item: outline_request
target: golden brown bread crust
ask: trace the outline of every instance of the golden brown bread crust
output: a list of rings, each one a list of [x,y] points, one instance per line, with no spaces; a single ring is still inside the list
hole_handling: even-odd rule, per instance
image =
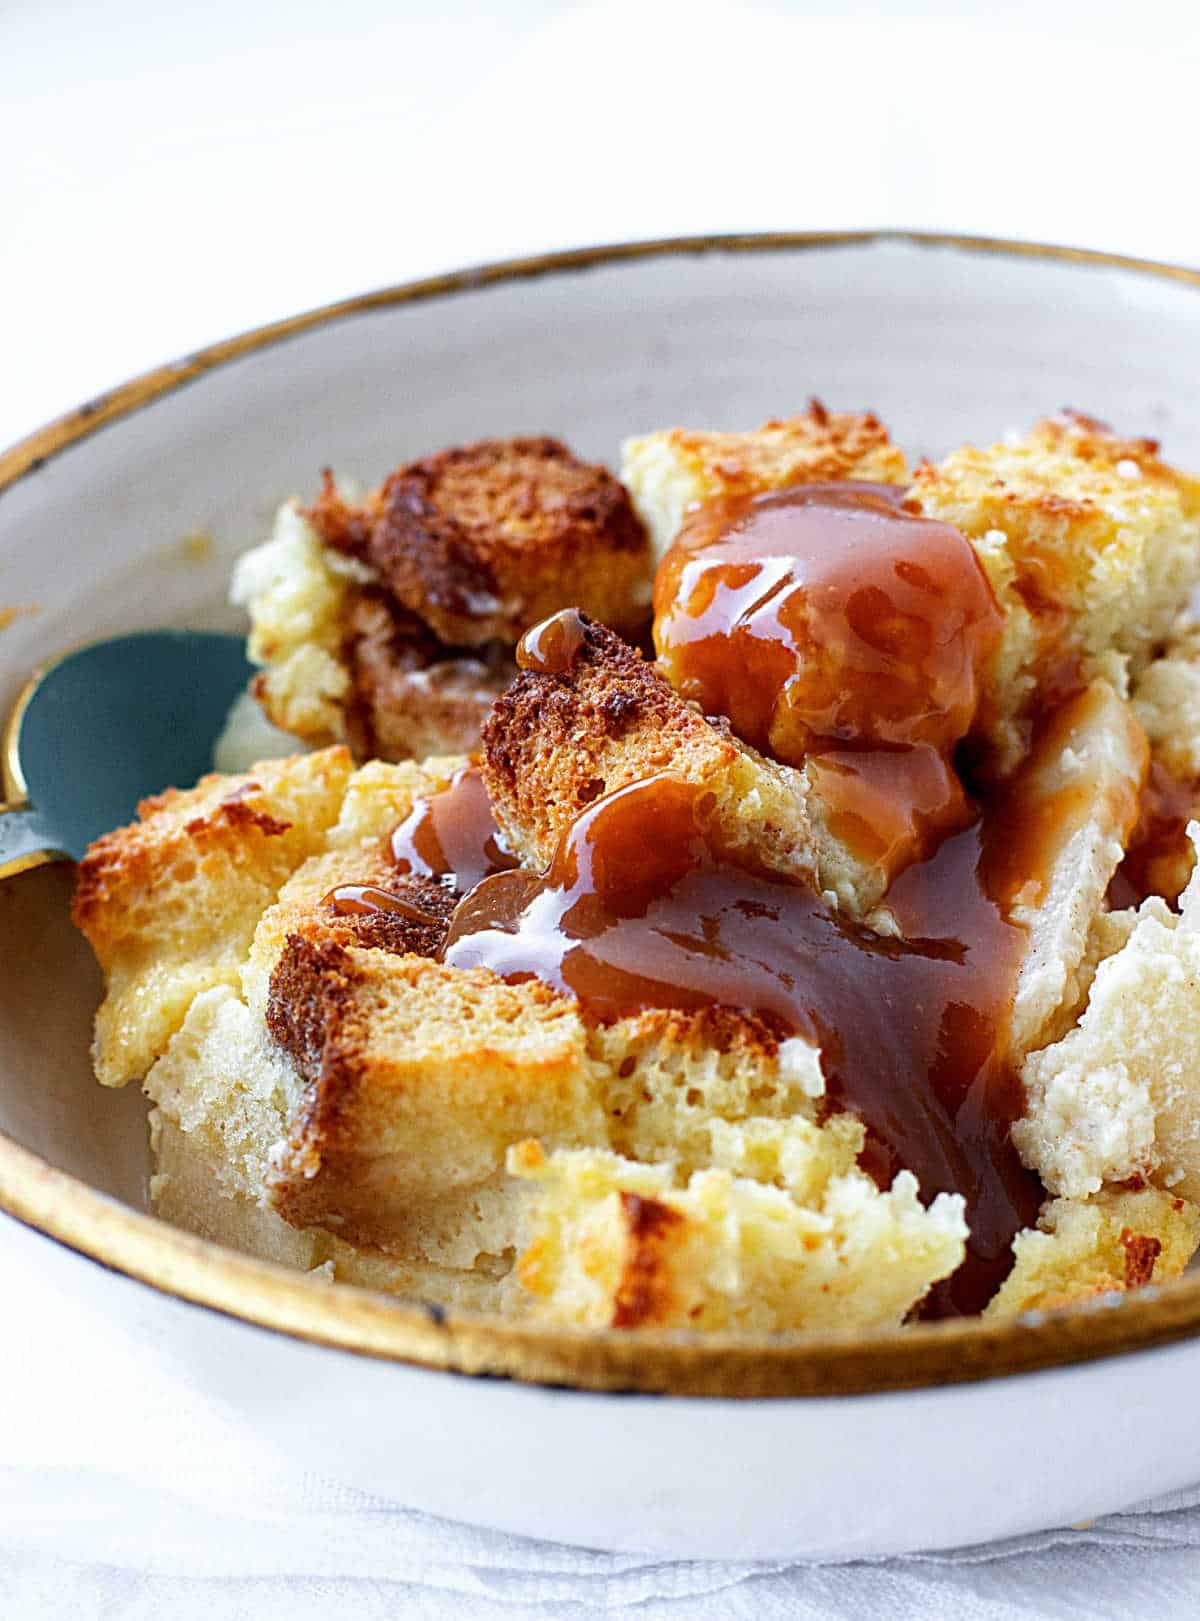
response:
[[[887,429],[874,413],[832,412],[814,397],[803,412],[789,419],[771,418],[751,433],[716,433],[676,429],[666,435],[667,444],[708,482],[719,488],[722,497],[735,497],[793,484],[840,481],[853,477],[902,482],[906,471],[902,450],[892,444]]]
[[[88,938],[104,967],[108,959],[107,940],[121,892],[150,883],[161,860],[161,831],[153,819],[174,810],[182,795],[174,788],[138,802],[137,821],[103,836],[90,846],[78,866],[76,886],[72,903],[72,921]],[[292,824],[246,802],[247,792],[259,792],[256,782],[237,786],[205,815],[191,818],[182,825],[182,836],[191,843],[201,858],[219,852],[231,841],[277,838],[289,831]],[[211,776],[200,780],[202,789],[218,780]]]
[[[309,1089],[304,1108],[304,1130],[319,1134],[321,1114],[330,1114],[330,1093],[337,1094],[337,1084],[325,1087],[323,1095],[318,1084],[326,1067],[335,1072],[344,1061],[344,1026],[355,988],[361,981],[342,942],[335,939],[314,940],[296,932],[288,936],[286,946],[272,974],[266,1020],[275,1042],[289,1055]]]
[[[392,865],[381,860],[375,871],[356,870],[355,885],[374,885],[410,904],[413,915],[383,909],[359,914],[339,911],[328,896],[321,902],[311,927],[301,927],[296,933],[346,946],[356,945],[397,955],[437,956],[458,897],[433,879],[417,876],[397,876]]]
[[[1134,1233],[1128,1228],[1123,1228],[1120,1234],[1119,1241],[1125,1251],[1123,1285],[1126,1290],[1142,1287],[1152,1282],[1156,1263],[1163,1250],[1162,1240],[1154,1236]]]
[[[310,515],[326,543],[363,558],[376,572],[382,585],[449,647],[477,647],[496,640],[513,645],[526,626],[575,601],[599,618],[622,628],[634,629],[648,617],[649,542],[622,485],[601,466],[581,462],[562,442],[545,436],[486,441],[445,451],[397,469],[361,511],[345,507],[327,485]]]
[[[1148,437],[1126,438],[1116,433],[1109,424],[1071,408],[1063,408],[1053,416],[1039,420],[1034,431],[1046,446],[1107,467],[1122,461],[1131,461],[1139,466],[1142,476],[1173,484],[1182,490],[1195,489],[1195,480],[1161,460],[1159,441]]]
[[[730,848],[749,850],[756,861],[776,870],[812,872],[811,833],[805,807],[806,785],[801,772],[765,760],[679,698],[658,671],[611,631],[581,616],[584,634],[570,667],[559,674],[525,670],[496,704],[483,731],[483,772],[495,814],[523,864],[538,868],[550,860],[561,836],[586,806],[604,794],[661,772],[713,789],[713,820]]]
[[[736,499],[797,484],[857,480],[894,484],[907,484],[908,472],[903,451],[891,443],[887,430],[873,413],[833,413],[813,399],[805,412],[791,418],[770,420],[752,432],[711,432],[677,428],[630,439],[624,444],[621,476],[651,534],[656,556],[660,559],[674,539],[687,513],[707,501]]]
[[[312,506],[304,511],[304,515],[314,527],[325,544],[349,556],[364,560],[372,524],[379,511],[379,491],[372,491],[360,506],[344,499],[338,489],[332,468],[325,467],[321,474],[321,489]]]
[[[485,971],[453,970],[421,957],[391,955],[292,935],[272,975],[268,1019],[272,1032],[301,1071],[306,1090],[267,1180],[268,1201],[292,1226],[330,1225],[347,1241],[400,1250],[414,1218],[429,1200],[470,1194],[502,1171],[507,1144],[530,1132],[551,1143],[579,1143],[605,1134],[582,1029],[572,1004],[541,985],[508,986]]]
[[[615,1328],[643,1327],[670,1321],[675,1304],[669,1269],[663,1264],[663,1251],[676,1228],[683,1226],[683,1217],[675,1210],[657,1199],[623,1191],[618,1197],[627,1240],[623,1269],[614,1293],[611,1325]]]
[[[193,997],[216,984],[235,984],[259,919],[294,871],[323,845],[326,828],[336,820],[352,767],[347,750],[333,749],[322,753],[263,763],[244,776],[209,776],[188,791],[169,790],[141,803],[138,821],[95,842],[79,865],[72,917],[89,941],[107,977],[107,996],[97,1016],[94,1056],[101,1079],[115,1086],[144,1076],[182,1022]]]
[[[569,670],[554,675],[525,670],[499,699],[482,730],[483,770],[492,805],[507,833],[520,839],[519,850],[535,866],[549,860],[561,835],[589,803],[627,783],[677,766],[689,746],[732,756],[735,748],[681,701],[655,669],[615,634],[581,615],[585,636]]]

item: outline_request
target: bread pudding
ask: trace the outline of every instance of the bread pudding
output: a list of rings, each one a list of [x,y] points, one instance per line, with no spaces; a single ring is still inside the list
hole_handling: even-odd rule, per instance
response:
[[[745,434],[671,429],[628,441],[619,479],[549,437],[484,441],[411,461],[362,498],[328,473],[310,505],[285,504],[270,539],[238,563],[233,594],[249,611],[255,695],[286,751],[146,801],[136,823],[99,839],[80,865],[74,911],[107,976],[94,1057],[103,1084],[142,1083],[152,1103],[153,1199],[161,1216],[195,1232],[323,1276],[458,1307],[586,1326],[764,1334],[896,1327],[923,1318],[1050,1308],[1178,1277],[1200,1243],[1200,803],[1200,632],[1188,611],[1200,574],[1200,483],[1161,460],[1158,446],[1065,411],[997,444],[911,465],[877,417],[812,405]]]

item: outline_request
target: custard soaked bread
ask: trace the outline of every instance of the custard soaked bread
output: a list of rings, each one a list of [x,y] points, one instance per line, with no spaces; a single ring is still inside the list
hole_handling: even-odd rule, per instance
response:
[[[1091,675],[1105,674],[1122,693],[1160,648],[1200,576],[1200,481],[1164,464],[1152,439],[1127,440],[1083,415],[1064,413],[1039,422],[1027,437],[980,450],[965,446],[936,466],[921,464],[913,476],[912,495],[925,512],[954,524],[974,543],[1005,614],[1006,634],[995,659],[982,727],[997,754],[996,769],[1010,769],[1020,758],[1046,694],[1069,689]]]
[[[158,1148],[157,1203],[176,1220],[297,1264],[332,1266],[336,1276],[417,1291],[444,1302],[532,1310],[542,1295],[523,1286],[511,1263],[529,1234],[536,1198],[523,1161],[509,1170],[510,1149],[535,1135],[548,1154],[602,1144],[616,1172],[637,1178],[648,1161],[684,1187],[711,1162],[714,1131],[747,1123],[751,1148],[726,1152],[732,1197],[754,1203],[756,1181],[787,1165],[790,1187],[807,1189],[815,1215],[794,1214],[809,1250],[823,1232],[827,1257],[752,1317],[783,1327],[805,1326],[839,1253],[831,1207],[859,1210],[911,1255],[885,1291],[865,1291],[851,1321],[894,1322],[963,1256],[961,1202],[943,1197],[926,1213],[908,1182],[884,1191],[853,1164],[863,1128],[844,1116],[817,1123],[822,1079],[817,1054],[802,1041],[782,1041],[758,1020],[654,1010],[599,1028],[588,1027],[572,1000],[535,983],[508,986],[490,973],[458,970],[432,960],[426,931],[444,889],[418,874],[397,875],[389,835],[422,788],[432,800],[454,780],[458,762],[445,761],[423,780],[413,767],[368,767],[351,779],[339,819],[326,830],[323,850],[295,872],[263,915],[237,985],[203,990],[147,1075]],[[728,1233],[731,1255],[724,1288],[736,1318],[740,1243]],[[374,911],[364,900],[373,879],[387,883],[392,912]]]
[[[1178,1275],[1200,1238],[1200,966],[1189,960],[1195,898],[1152,889],[1163,862],[1139,860],[1200,780],[1200,741],[1190,736],[1195,632],[1179,618],[1200,568],[1197,486],[1156,453],[1080,417],[1047,419],[1024,440],[955,454],[912,475],[877,418],[813,408],[751,434],[656,434],[627,446],[623,489],[551,441],[495,441],[413,463],[360,504],[329,483],[311,512],[285,511],[276,541],[242,565],[267,709],[305,735],[423,759],[353,767],[337,747],[161,797],[82,864],[77,913],[110,978],[95,1047],[103,1079],[141,1078],[152,1099],[157,1209],[193,1230],[337,1278],[455,1305],[576,1324],[752,1333],[894,1327],[918,1315],[1045,1308]],[[654,602],[656,663],[629,642],[649,615],[649,535],[660,558]],[[482,724],[481,756],[462,755]]]
[[[234,983],[261,914],[291,873],[321,846],[327,827],[335,821],[352,765],[348,754],[339,748],[322,755],[265,763],[241,778],[210,776],[189,792],[170,790],[140,805],[140,821],[93,844],[80,866],[73,918],[88,938],[107,977],[107,995],[97,1021],[95,1050],[98,1078],[111,1086],[142,1078],[182,1022],[195,995],[212,987]]]

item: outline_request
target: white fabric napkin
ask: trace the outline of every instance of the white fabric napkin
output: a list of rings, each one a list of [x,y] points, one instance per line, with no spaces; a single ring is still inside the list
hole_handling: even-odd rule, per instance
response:
[[[639,1617],[692,1621],[721,1617],[960,1617],[964,1621],[1025,1621],[1032,1617],[1194,1617],[1200,1607],[1200,1487],[1080,1528],[1033,1535],[988,1548],[857,1564],[717,1563],[598,1552],[543,1543],[446,1521],[358,1492],[285,1463],[240,1420],[175,1370],[147,1357],[123,1321],[104,1316],[86,1297],[76,1270],[89,1265],[7,1219],[0,1221],[0,1300],[6,1302],[0,1352],[0,1614],[24,1621],[129,1621],[243,1616],[293,1621],[340,1616],[450,1618],[538,1617],[554,1621],[635,1607]]]

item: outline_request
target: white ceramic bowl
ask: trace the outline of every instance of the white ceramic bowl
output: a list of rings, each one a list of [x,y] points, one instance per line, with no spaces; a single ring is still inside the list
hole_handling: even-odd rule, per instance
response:
[[[1189,1281],[1127,1301],[1004,1325],[929,1325],[907,1335],[779,1341],[751,1348],[642,1335],[540,1334],[316,1283],[172,1231],[145,1214],[145,1110],[137,1094],[103,1094],[91,1080],[86,1045],[99,976],[65,919],[70,874],[47,867],[0,884],[0,1207],[69,1247],[46,1246],[46,1264],[72,1293],[122,1317],[143,1342],[237,1405],[247,1423],[327,1475],[435,1512],[565,1541],[702,1556],[870,1555],[961,1544],[1093,1516],[1194,1478],[1200,1457],[1200,1284]],[[262,535],[280,497],[311,490],[324,464],[372,480],[408,456],[483,435],[547,430],[612,463],[623,435],[669,424],[741,428],[799,408],[811,392],[840,407],[874,407],[909,452],[937,454],[1068,404],[1164,440],[1170,457],[1200,466],[1194,380],[1200,373],[1200,276],[1124,261],[1002,244],[862,235],[643,245],[503,266],[380,294],[250,335],[119,388],[0,456],[0,607],[31,610],[0,621],[0,704],[10,702],[36,661],[84,637],[152,625],[235,625],[223,599],[232,558]]]

